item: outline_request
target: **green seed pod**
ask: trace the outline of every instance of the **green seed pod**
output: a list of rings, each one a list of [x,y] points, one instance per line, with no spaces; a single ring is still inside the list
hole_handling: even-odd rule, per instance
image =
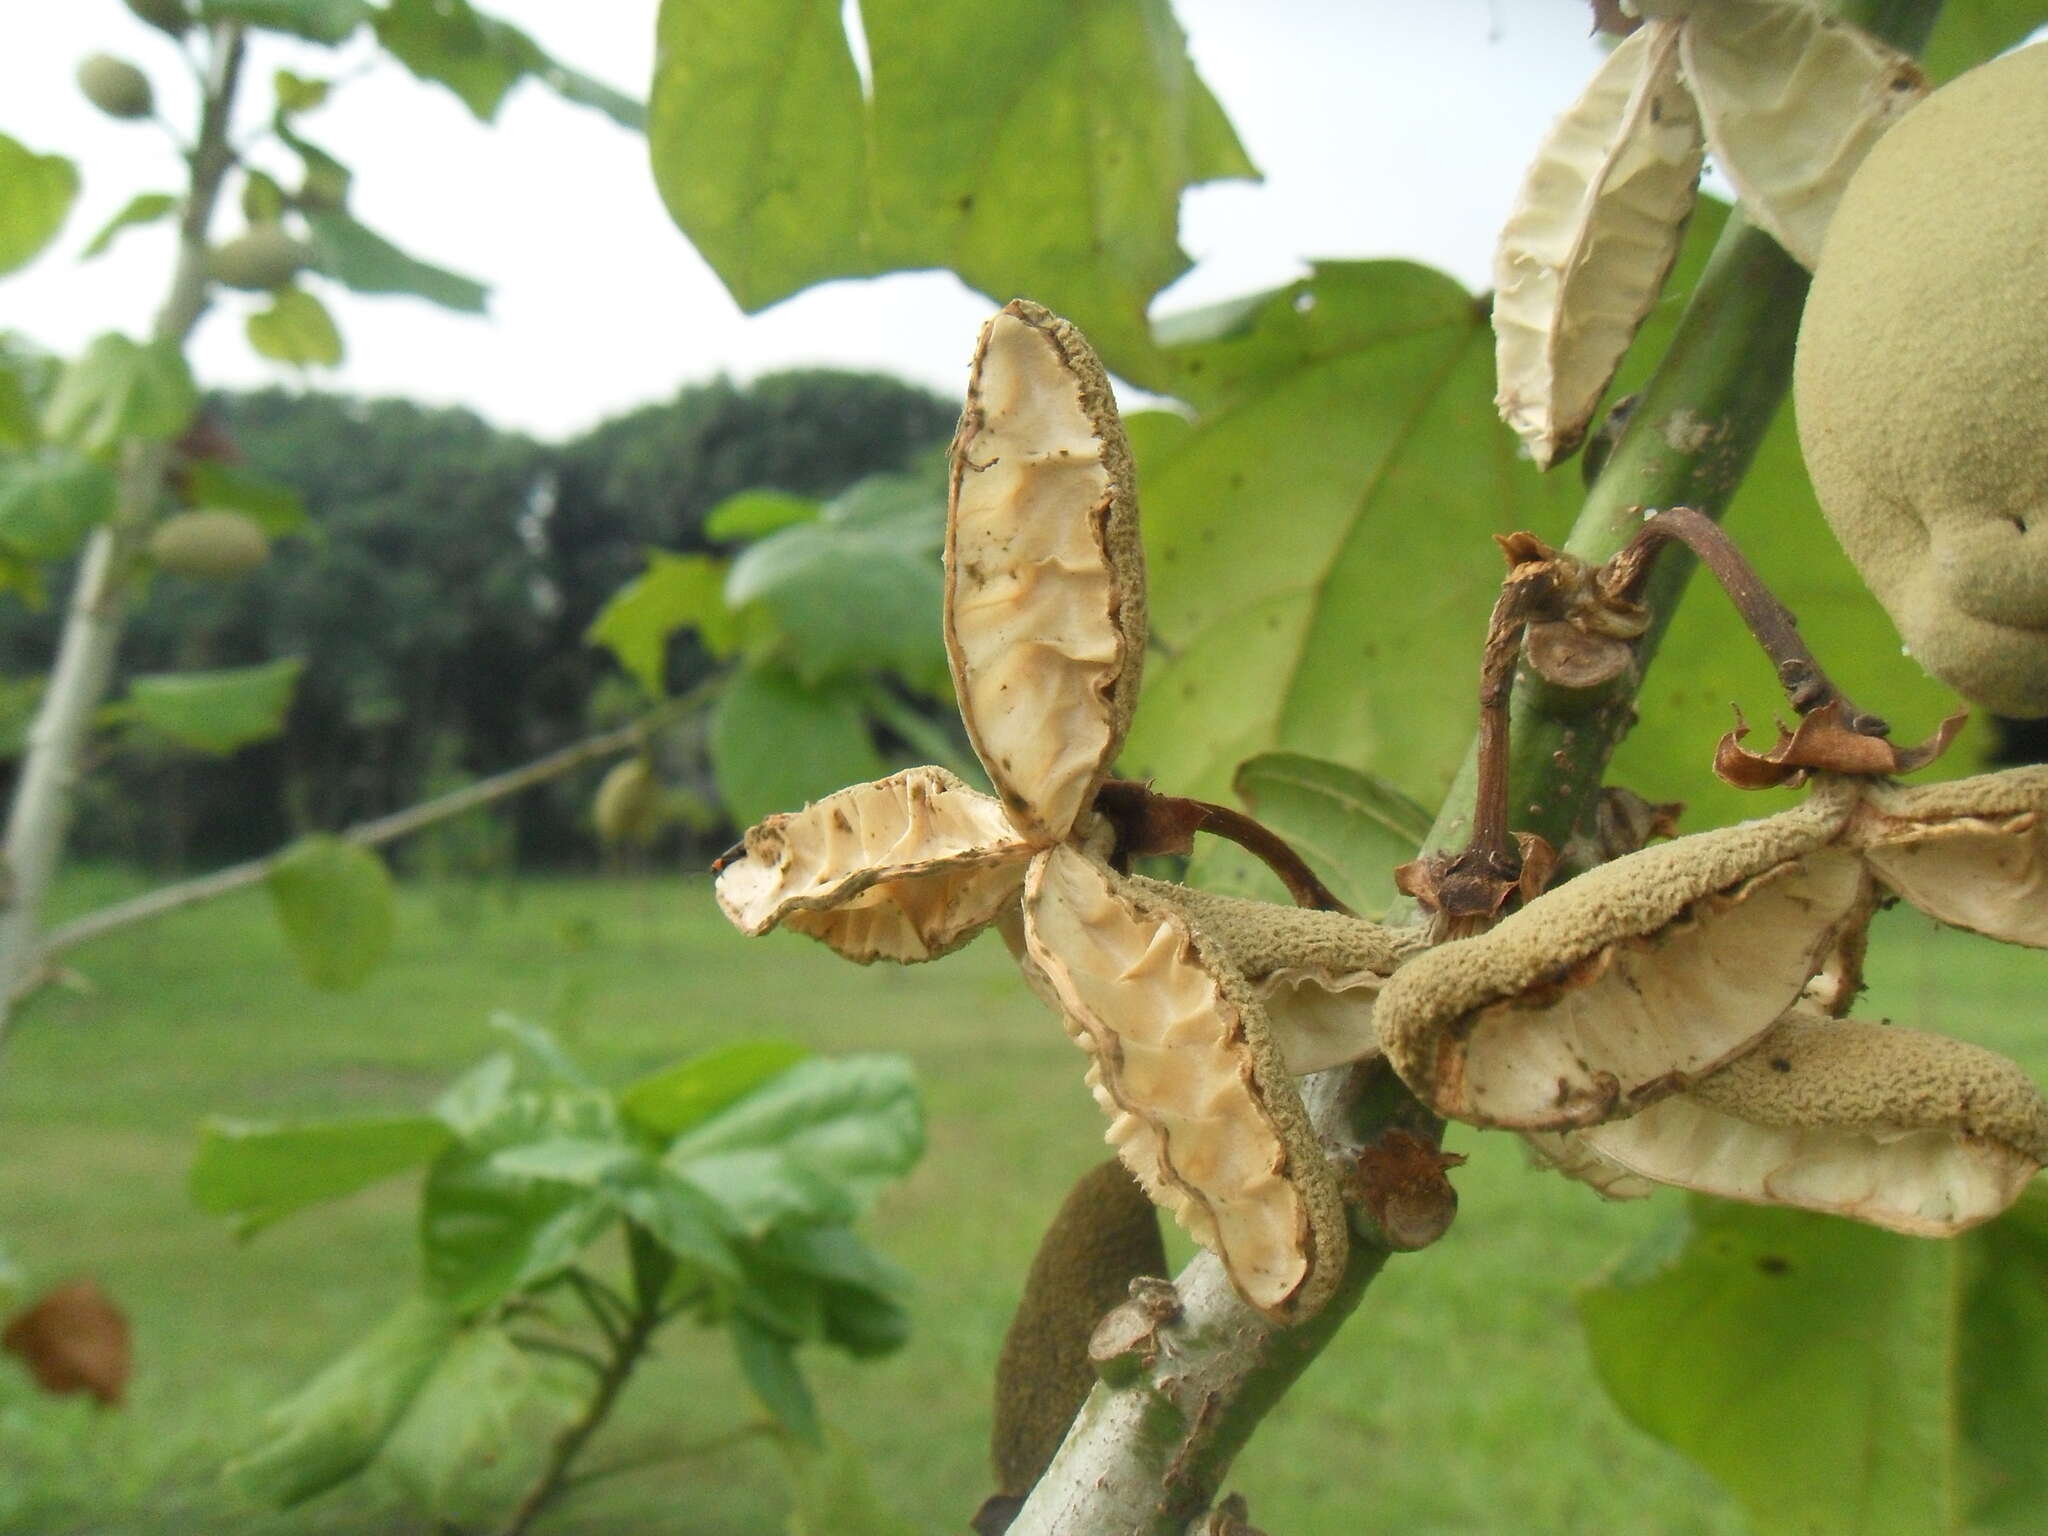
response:
[[[93,54],[78,66],[77,79],[82,92],[92,104],[111,117],[127,120],[147,118],[153,110],[153,92],[147,76],[133,64],[107,54]]]
[[[1043,1237],[1026,1278],[1022,1298],[1004,1339],[997,1369],[991,1454],[1000,1492],[1013,1495],[1027,1494],[1050,1462],[1096,1379],[1087,1354],[1091,1333],[1105,1314],[1126,1300],[1131,1279],[1166,1274],[1166,1259],[1155,1207],[1120,1161],[1111,1158],[1083,1175],[1071,1189]]]
[[[182,0],[123,0],[127,7],[138,19],[174,37],[181,36],[191,20]]]
[[[270,542],[261,527],[250,517],[232,510],[214,509],[178,513],[164,520],[152,533],[148,550],[160,569],[189,579],[219,581],[237,579],[266,563]]]
[[[646,846],[660,826],[661,812],[661,789],[650,762],[644,757],[636,756],[616,764],[602,780],[593,803],[593,820],[602,841],[608,846]]]
[[[2048,348],[2048,104],[2048,50],[2035,45],[1974,70],[1934,93],[1878,142],[1848,188],[1832,221],[1803,319],[1794,376],[1800,440],[1824,511],[1835,534],[1923,667],[1975,702],[2011,716],[2048,716],[2048,397],[2042,391],[2041,361]]]
[[[276,225],[258,225],[214,249],[209,258],[209,270],[214,279],[229,287],[247,291],[270,291],[285,286],[307,265],[311,255],[306,246]]]

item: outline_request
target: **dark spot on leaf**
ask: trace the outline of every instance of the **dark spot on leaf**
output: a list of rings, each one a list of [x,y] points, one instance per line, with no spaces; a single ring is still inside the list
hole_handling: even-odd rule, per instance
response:
[[[1772,1070],[1781,1073],[1789,1073],[1792,1069],[1791,1063],[1783,1057],[1772,1057],[1769,1063]]]
[[[1790,1273],[1792,1269],[1790,1261],[1779,1255],[1766,1254],[1758,1257],[1756,1264],[1760,1272],[1773,1276],[1782,1276]]]

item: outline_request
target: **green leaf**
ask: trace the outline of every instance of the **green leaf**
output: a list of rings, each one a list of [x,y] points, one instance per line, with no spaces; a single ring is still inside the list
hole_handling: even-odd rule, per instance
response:
[[[1029,293],[1083,327],[1114,372],[1156,386],[1165,372],[1145,320],[1149,300],[1189,266],[1176,241],[1181,192],[1195,183],[1254,174],[1225,117],[1188,62],[1183,37],[1165,0],[1107,6],[1074,0],[1025,0],[1004,8],[998,25],[975,0],[867,0],[859,10],[872,67],[872,92],[864,94],[837,5],[792,0],[733,7],[717,0],[663,0],[648,132],[656,181],[674,219],[749,313],[825,279],[944,265],[987,294]]]
[[[774,812],[793,809],[842,787],[880,777],[885,768],[870,736],[858,692],[839,687],[811,688],[777,665],[747,667],[729,682],[714,713],[709,751],[722,800],[730,817],[741,826],[751,824]]]
[[[273,73],[273,95],[278,113],[288,115],[314,110],[326,102],[330,89],[329,81],[299,75],[291,70],[279,69]]]
[[[695,1126],[809,1055],[802,1046],[780,1041],[748,1041],[716,1049],[637,1080],[622,1090],[617,1098],[622,1115],[639,1129],[664,1142]]]
[[[492,122],[510,88],[529,74],[543,81],[569,101],[599,109],[627,128],[643,127],[644,112],[632,99],[554,61],[527,34],[499,19],[478,12],[464,0],[393,0],[375,21],[380,42],[419,78],[443,84],[456,94],[479,120]]]
[[[505,1110],[516,1076],[516,1063],[510,1052],[493,1053],[457,1079],[436,1101],[433,1107],[433,1114],[465,1139],[472,1137]]]
[[[900,1349],[909,1336],[910,1318],[901,1301],[912,1289],[909,1276],[865,1245],[851,1227],[841,1224],[784,1227],[768,1234],[757,1247],[760,1259],[773,1266],[806,1275],[820,1283],[821,1333],[825,1340],[859,1358],[877,1357]]]
[[[2032,1530],[2048,1490],[2048,1452],[2030,1426],[2048,1406],[2048,1214],[2048,1197],[2036,1189],[2009,1217],[1957,1239],[1932,1243],[1808,1213],[1695,1200],[1688,1221],[1581,1299],[1580,1312],[1602,1382],[1631,1420],[1701,1464],[1742,1501],[1761,1536],[1914,1536],[1965,1529]]]
[[[897,1514],[879,1495],[866,1462],[853,1442],[836,1430],[826,1428],[821,1449],[786,1439],[777,1441],[787,1466],[792,1504],[786,1536],[913,1536],[916,1528]]]
[[[759,1324],[743,1312],[733,1313],[727,1327],[741,1372],[761,1402],[789,1433],[805,1444],[822,1447],[824,1441],[815,1403],[795,1359],[794,1344],[790,1339]]]
[[[1342,901],[1362,916],[1378,917],[1394,899],[1393,867],[1412,858],[1431,828],[1431,814],[1388,783],[1342,765],[1295,753],[1269,753],[1239,765],[1233,787],[1252,814],[1291,845]]]
[[[143,193],[135,196],[99,230],[81,253],[81,260],[92,259],[104,253],[123,230],[161,220],[174,214],[179,206],[179,198],[172,193]]]
[[[342,339],[330,314],[318,298],[300,287],[288,286],[273,292],[269,308],[249,314],[245,323],[250,344],[260,355],[300,367],[338,367],[344,355]]]
[[[240,200],[245,222],[251,226],[279,224],[282,220],[289,201],[281,185],[272,177],[264,172],[251,170],[245,174]]]
[[[304,980],[325,990],[349,990],[361,984],[389,950],[395,921],[393,884],[383,861],[371,850],[327,836],[311,836],[298,841],[271,870],[266,882],[285,935]]]
[[[909,1171],[923,1150],[923,1121],[912,1069],[903,1057],[871,1055],[802,1061],[673,1140],[662,1161],[718,1201],[743,1229],[758,1235],[788,1217],[827,1221],[867,1207],[885,1183]]]
[[[1139,465],[1145,500],[1151,624],[1158,640],[1122,771],[1154,777],[1173,792],[1221,800],[1239,762],[1280,749],[1347,764],[1428,804],[1441,796],[1472,736],[1479,651],[1500,570],[1489,536],[1521,527],[1558,537],[1577,488],[1556,477],[1539,482],[1494,414],[1493,342],[1484,306],[1444,275],[1403,262],[1324,263],[1307,279],[1244,306],[1172,350],[1181,391],[1204,411],[1191,432],[1150,434],[1155,460]]]
[[[736,1284],[742,1279],[740,1266],[726,1240],[723,1210],[694,1186],[658,1163],[627,1176],[613,1176],[603,1186],[618,1210],[656,1240],[668,1253],[705,1273]]]
[[[735,612],[753,605],[770,615],[786,640],[786,657],[801,680],[811,684],[845,674],[890,669],[922,692],[944,694],[950,680],[941,631],[943,582],[939,550],[943,543],[944,501],[934,487],[920,480],[879,476],[827,507],[819,518],[789,526],[751,545],[734,559],[725,586],[725,602]]]
[[[726,562],[704,554],[676,555],[649,549],[647,571],[614,594],[594,620],[585,636],[590,643],[606,646],[652,698],[666,696],[666,658],[669,636],[681,629],[694,627],[713,656],[725,655],[736,642],[739,630],[723,598]]]
[[[113,516],[118,488],[114,474],[103,465],[64,450],[48,450],[0,460],[0,545],[28,560],[60,559],[72,553],[91,529]]]
[[[535,1179],[504,1171],[496,1160],[512,1148],[564,1138],[622,1142],[614,1109],[603,1095],[581,1089],[515,1092],[495,1116],[438,1156],[428,1174],[421,1207],[421,1238],[428,1288],[464,1312],[473,1312],[561,1271],[617,1217],[607,1200],[595,1191],[558,1181]]]
[[[281,32],[330,47],[345,41],[360,26],[372,20],[376,11],[366,0],[199,0],[198,13],[203,20],[234,20],[262,29]]]
[[[296,490],[247,469],[213,460],[196,460],[184,468],[186,499],[194,508],[235,510],[253,519],[269,536],[278,537],[298,532],[309,524],[306,507]]]
[[[488,1027],[510,1039],[533,1065],[556,1083],[575,1088],[590,1089],[595,1087],[595,1080],[566,1050],[552,1031],[540,1024],[509,1011],[499,1010],[490,1016]]]
[[[138,720],[185,746],[223,757],[248,744],[272,738],[281,731],[303,663],[300,658],[283,658],[273,662],[241,668],[133,677],[123,707]]]
[[[82,355],[64,369],[45,411],[43,429],[50,439],[96,458],[108,458],[130,439],[157,441],[173,439],[183,432],[198,408],[199,395],[183,355],[172,341],[138,343],[113,332],[97,337]]]
[[[18,269],[32,261],[59,233],[77,196],[80,180],[75,164],[63,156],[37,154],[7,135],[0,134],[0,276]]]
[[[702,525],[704,536],[717,541],[752,539],[774,533],[784,528],[814,520],[822,512],[822,504],[814,499],[771,491],[754,490],[739,493],[721,502],[706,515]]]
[[[502,1149],[491,1158],[492,1169],[516,1178],[568,1183],[596,1189],[606,1178],[641,1165],[646,1155],[640,1148],[615,1137],[600,1138],[561,1136],[521,1143]]]
[[[499,1327],[479,1323],[460,1332],[414,1397],[379,1456],[379,1468],[390,1472],[414,1502],[439,1513],[520,1439],[519,1411],[533,1395],[539,1380],[535,1364]]]
[[[1939,83],[1988,60],[2027,38],[2032,32],[2048,23],[2048,4],[2042,0],[1948,0],[1941,8],[1922,60],[1931,79]]]
[[[442,1120],[427,1115],[357,1119],[323,1124],[284,1125],[213,1119],[203,1125],[200,1149],[188,1183],[192,1199],[202,1210],[236,1217],[237,1230],[245,1236],[297,1210],[340,1197],[431,1160],[451,1141],[451,1130]]]
[[[365,294],[408,294],[456,311],[481,313],[486,309],[487,288],[474,280],[413,258],[347,215],[337,211],[311,211],[307,216],[314,256],[313,267],[353,291]]]
[[[375,1457],[430,1374],[449,1351],[457,1335],[458,1319],[451,1310],[426,1297],[411,1297],[296,1394],[264,1415],[264,1435],[256,1447],[227,1466],[226,1475],[254,1499],[281,1508],[294,1506],[356,1475]]]

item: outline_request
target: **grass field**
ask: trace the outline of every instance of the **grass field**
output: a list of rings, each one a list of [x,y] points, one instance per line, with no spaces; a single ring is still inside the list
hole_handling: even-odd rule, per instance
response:
[[[75,957],[91,989],[47,995],[28,1013],[0,1066],[0,1236],[37,1283],[93,1274],[132,1312],[139,1360],[129,1409],[116,1415],[36,1395],[10,1361],[0,1365],[0,1530],[16,1533],[425,1532],[373,1488],[343,1491],[283,1517],[252,1508],[217,1477],[260,1413],[393,1302],[411,1281],[413,1185],[402,1179],[237,1244],[183,1194],[197,1120],[210,1113],[276,1118],[423,1106],[454,1071],[496,1044],[483,1022],[494,1008],[560,1018],[562,1034],[609,1081],[740,1037],[781,1036],[825,1051],[900,1049],[920,1066],[931,1124],[928,1155],[874,1219],[873,1236],[921,1281],[910,1347],[882,1363],[810,1362],[827,1414],[866,1454],[882,1492],[924,1532],[957,1533],[985,1493],[988,1380],[1013,1293],[1041,1225],[1071,1179],[1103,1153],[1077,1055],[990,940],[924,971],[853,967],[793,936],[743,942],[714,913],[704,878],[535,882],[473,926],[450,923],[427,892],[407,891],[395,955],[358,994],[317,994],[290,977],[262,895],[239,896],[112,939]],[[1234,1477],[1260,1525],[1285,1533],[1738,1533],[1742,1522],[1713,1483],[1620,1420],[1594,1383],[1573,1320],[1572,1289],[1673,1212],[1674,1195],[1621,1207],[1526,1168],[1512,1140],[1457,1130],[1463,1214],[1441,1246],[1391,1265],[1352,1323],[1260,1434]],[[2048,1033],[2040,1028],[2048,959],[1942,931],[1910,913],[1886,916],[1875,950],[1873,1015],[1951,1031],[2006,1049],[2048,1077]],[[714,1456],[648,1465],[578,1490],[543,1526],[557,1533],[771,1533],[783,1529],[782,1473],[773,1451],[751,1441]],[[680,1331],[635,1382],[591,1459],[622,1462],[717,1434],[753,1414],[719,1340]],[[98,873],[65,893],[74,908],[118,892],[121,877]]]

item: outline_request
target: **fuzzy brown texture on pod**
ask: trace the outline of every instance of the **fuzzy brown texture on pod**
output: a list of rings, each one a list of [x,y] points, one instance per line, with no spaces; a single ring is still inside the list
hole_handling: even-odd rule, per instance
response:
[[[609,846],[644,846],[659,828],[662,809],[661,787],[651,764],[644,757],[634,756],[614,765],[601,781],[593,802],[592,821],[602,841]]]
[[[305,245],[276,225],[259,225],[221,244],[210,253],[208,265],[210,275],[223,285],[245,291],[270,291],[285,286],[308,264],[310,253]]]
[[[1888,612],[1912,655],[1932,674],[1978,704],[2015,717],[2048,715],[2048,259],[2048,47],[2034,45],[1975,69],[1933,94],[1880,141],[1851,182],[1830,227],[1800,331],[1794,382],[1800,439],[1823,510],[1847,554]]]
[[[153,91],[147,76],[134,64],[100,52],[87,57],[78,67],[77,80],[82,92],[93,105],[108,116],[125,120],[147,118],[153,110]]]
[[[262,566],[269,556],[269,539],[261,527],[245,514],[225,509],[205,509],[174,514],[164,520],[152,531],[148,553],[161,570],[193,580],[222,581],[237,579]]]
[[[1039,1480],[1097,1378],[1088,1356],[1089,1338],[1104,1315],[1126,1300],[1132,1279],[1166,1274],[1167,1262],[1155,1207],[1122,1163],[1113,1158],[1088,1171],[1072,1187],[1041,1240],[1025,1280],[1022,1297],[1004,1339],[997,1367],[991,1456],[1000,1494],[1023,1495]]]

